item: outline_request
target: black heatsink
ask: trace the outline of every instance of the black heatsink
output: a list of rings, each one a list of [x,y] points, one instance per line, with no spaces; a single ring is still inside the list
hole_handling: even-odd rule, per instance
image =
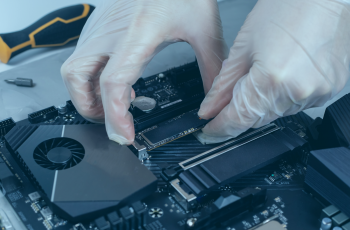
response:
[[[230,149],[227,147],[221,149],[213,152],[211,156],[214,156],[214,157],[202,162],[200,158],[192,160],[190,163],[183,163],[182,165],[187,168],[179,174],[179,180],[189,187],[195,196],[203,195],[209,191],[215,190],[221,186],[236,181],[246,175],[251,173],[283,158],[281,157],[299,158],[303,148],[308,144],[305,140],[288,128],[284,128],[283,130],[278,130],[260,137],[244,144],[238,143],[239,144],[243,144],[237,148]],[[218,152],[223,151],[222,154],[215,156]],[[192,167],[193,162],[198,163]]]
[[[315,195],[321,202],[324,199],[334,205],[347,215],[350,216],[350,166],[350,150],[343,147],[336,148],[326,149],[312,151],[308,162],[307,171],[305,179],[306,189]]]
[[[76,165],[81,162],[85,154],[85,150],[83,146],[78,142],[70,138],[52,138],[41,143],[35,148],[33,156],[36,163],[40,165],[41,167],[53,170],[61,170],[70,168]]]
[[[321,143],[320,148],[328,148],[341,147],[341,146],[345,147],[350,148],[350,94],[347,94],[338,100],[334,103],[327,107],[322,123],[321,127],[319,129],[319,137],[318,142]]]
[[[80,222],[95,219],[125,205],[145,198],[156,190],[157,182],[156,178],[139,160],[127,146],[122,146],[109,139],[104,125],[46,125],[21,127],[17,125],[4,137],[10,151],[17,159],[26,175],[41,193],[43,198],[55,215],[72,222]]]

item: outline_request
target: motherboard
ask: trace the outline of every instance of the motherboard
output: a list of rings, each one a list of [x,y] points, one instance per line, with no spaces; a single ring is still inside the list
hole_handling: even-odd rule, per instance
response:
[[[198,117],[197,112],[205,95],[198,64],[194,62],[137,81],[133,86],[136,96],[129,110],[133,117],[136,131],[134,145],[122,146],[108,139],[104,125],[91,123],[80,115],[71,101],[29,114],[27,119],[17,122],[9,118],[0,122],[0,189],[28,230],[124,230],[221,229],[225,230],[332,229],[326,226],[338,227],[345,230],[350,229],[349,209],[350,205],[349,179],[343,173],[349,172],[350,140],[349,130],[350,110],[350,94],[327,109],[325,118],[314,120],[302,112],[276,120],[272,123],[257,129],[251,129],[237,137],[221,143],[204,145],[193,135],[209,122]],[[14,229],[0,206],[0,230]],[[335,148],[330,152],[343,161],[335,168],[324,149]]]

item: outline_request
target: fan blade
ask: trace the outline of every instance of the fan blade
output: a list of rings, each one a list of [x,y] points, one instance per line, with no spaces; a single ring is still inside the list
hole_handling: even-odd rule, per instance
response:
[[[73,154],[73,158],[75,159],[79,159],[81,161],[83,158],[83,156],[81,157],[75,154]]]

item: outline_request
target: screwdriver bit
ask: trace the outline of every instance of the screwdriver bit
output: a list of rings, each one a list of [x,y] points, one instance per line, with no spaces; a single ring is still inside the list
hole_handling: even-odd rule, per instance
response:
[[[32,87],[33,87],[34,83],[33,85],[33,81],[32,79],[24,78],[18,78],[14,79],[6,79],[5,82],[17,85],[17,86]]]

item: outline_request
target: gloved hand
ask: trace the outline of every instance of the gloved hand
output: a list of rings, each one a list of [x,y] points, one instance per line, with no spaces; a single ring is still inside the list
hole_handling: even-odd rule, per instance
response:
[[[75,51],[72,55],[63,65],[61,69],[62,76],[70,94],[73,103],[81,115],[94,122],[105,122],[109,138],[121,144],[131,144],[134,139],[134,129],[132,116],[128,111],[131,100],[136,96],[131,87],[141,75],[146,66],[155,55],[169,44],[181,41],[188,42],[194,50],[198,61],[206,92],[210,89],[214,78],[219,74],[223,60],[227,58],[228,49],[224,41],[220,17],[216,0],[164,0],[160,1],[150,0],[104,0],[94,11],[88,20],[83,30]]]
[[[228,59],[224,61],[220,73],[215,79],[212,87],[201,105],[199,116],[205,119],[216,117],[202,129],[202,134],[198,136],[201,141],[207,143],[220,142],[235,137],[250,128],[257,128],[271,122],[280,117],[291,115],[308,108],[322,106],[342,89],[349,78],[350,38],[350,5],[346,4],[346,0],[259,0],[254,8],[248,16],[237,37],[230,51]]]

